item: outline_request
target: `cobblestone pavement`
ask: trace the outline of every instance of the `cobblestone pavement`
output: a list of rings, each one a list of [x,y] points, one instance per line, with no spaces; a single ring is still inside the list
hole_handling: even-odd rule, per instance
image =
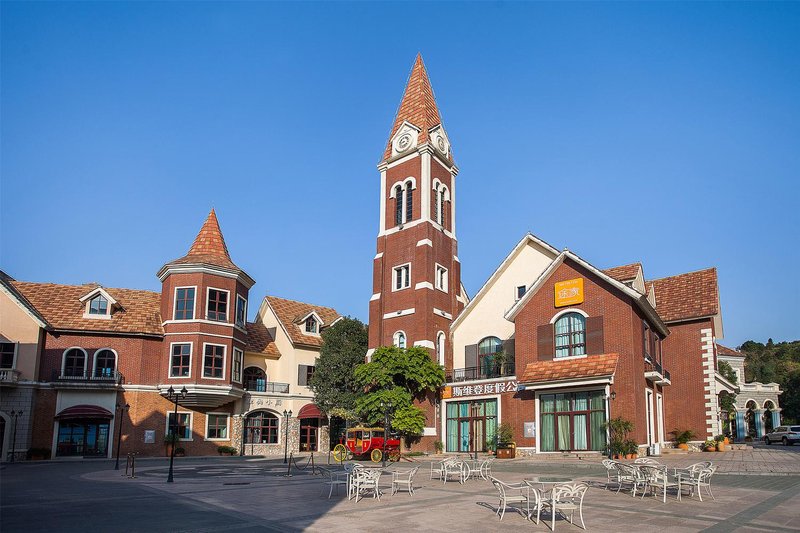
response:
[[[292,470],[294,476],[287,478],[282,460],[248,457],[236,458],[183,459],[176,462],[175,483],[166,484],[167,465],[163,459],[142,459],[136,479],[127,479],[108,462],[18,464],[4,467],[0,475],[0,527],[3,532],[26,531],[385,531],[549,531],[544,523],[536,525],[511,509],[501,522],[495,515],[497,496],[489,481],[471,480],[463,484],[429,479],[429,461],[419,461],[420,470],[415,479],[416,495],[388,494],[389,476],[381,478],[386,494],[379,500],[348,501],[342,490],[330,500],[321,476],[311,474],[310,468]],[[541,458],[496,462],[495,475],[508,482],[539,474],[557,474],[590,483],[583,514],[590,531],[620,531],[634,527],[638,531],[800,531],[800,477],[782,470],[781,475],[751,475],[732,471],[740,463],[750,466],[771,460],[797,459],[797,449],[757,449],[750,452],[726,452],[712,455],[716,463],[729,462],[727,474],[714,477],[715,500],[684,497],[680,503],[672,493],[665,503],[650,496],[642,498],[607,490],[605,472],[596,460]],[[662,462],[680,466],[711,457],[700,453],[662,458]],[[560,531],[582,531],[559,517],[555,528]],[[722,459],[727,453],[741,453],[741,457]]]

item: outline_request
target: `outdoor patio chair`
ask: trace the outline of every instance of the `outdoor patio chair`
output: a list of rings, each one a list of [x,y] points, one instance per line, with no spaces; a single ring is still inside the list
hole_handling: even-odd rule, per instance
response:
[[[680,476],[681,486],[686,486],[690,488],[690,498],[694,493],[696,488],[699,499],[702,503],[702,488],[706,488],[707,494],[711,496],[714,501],[715,499],[711,489],[711,479],[716,470],[717,466],[711,466],[710,468],[698,469],[692,471],[688,477]]]
[[[645,457],[643,458],[638,458],[634,460],[634,464],[655,465],[660,465],[659,461],[656,460],[651,458]]]
[[[444,484],[453,476],[456,476],[460,484],[464,484],[465,480],[469,477],[470,471],[469,467],[464,461],[456,461],[444,464],[442,478]]]
[[[655,497],[657,489],[661,489],[663,496],[663,502],[666,503],[666,496],[668,489],[675,488],[677,493],[677,498],[680,502],[681,496],[681,485],[680,478],[669,474],[667,467],[659,465],[654,465],[644,464],[639,467],[644,474],[647,480],[647,484],[643,492],[642,499],[649,489],[653,489],[653,494]]]
[[[382,470],[369,468],[359,468],[354,471],[352,476],[354,480],[354,487],[356,502],[363,498],[364,494],[371,492],[374,498],[380,500],[381,492],[379,486],[379,480],[383,472]]]
[[[332,498],[331,497],[335,486],[338,495],[339,486],[349,486],[349,474],[344,471],[336,471],[323,467],[317,467],[325,477],[324,485],[329,485],[330,487],[328,499]]]
[[[602,460],[602,464],[606,470],[607,476],[607,480],[606,489],[613,483],[617,486],[618,492],[620,487],[621,487],[620,472],[619,468],[617,466],[618,462],[608,459]]]
[[[582,514],[582,506],[585,494],[588,489],[588,483],[579,483],[555,485],[552,489],[550,499],[542,499],[542,507],[550,507],[551,517],[551,531],[554,531],[556,515],[560,512],[567,518],[565,511],[571,511],[568,520],[573,525],[574,512],[577,510],[579,514],[582,529],[586,529]]]
[[[496,458],[491,457],[483,461],[480,466],[478,472],[481,478],[485,480],[489,480],[492,475],[492,466]]]
[[[632,495],[634,498],[640,487],[644,490],[647,484],[647,479],[644,474],[639,468],[623,463],[618,462],[616,465],[619,472],[619,486],[617,490],[617,494],[622,489],[623,485],[630,485]]]
[[[392,495],[396,494],[402,487],[409,492],[413,497],[414,491],[413,482],[413,478],[419,469],[419,466],[412,469],[396,470],[392,472],[392,482],[391,486],[392,490]]]
[[[454,458],[447,458],[443,460],[438,462],[432,462],[430,466],[430,479],[433,480],[435,475],[438,479],[442,479],[444,475],[445,469],[445,465],[458,461]]]
[[[495,514],[502,520],[504,516],[506,508],[511,507],[524,514],[526,519],[531,518],[531,498],[535,499],[535,507],[537,511],[537,525],[539,520],[539,514],[541,510],[541,501],[538,491],[533,487],[525,483],[506,483],[490,476],[490,480],[499,493],[500,500]]]
[[[349,463],[344,465],[344,470],[347,475],[348,483],[348,499],[352,499],[355,495],[355,474],[358,470],[363,468],[362,464],[356,463]]]

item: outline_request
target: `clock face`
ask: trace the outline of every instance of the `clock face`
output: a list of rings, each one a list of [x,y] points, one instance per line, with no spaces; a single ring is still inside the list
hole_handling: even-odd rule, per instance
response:
[[[436,143],[438,148],[442,153],[446,153],[446,145],[443,137],[438,135]]]
[[[410,145],[412,141],[410,134],[403,134],[398,140],[397,146],[399,151],[405,151]]]

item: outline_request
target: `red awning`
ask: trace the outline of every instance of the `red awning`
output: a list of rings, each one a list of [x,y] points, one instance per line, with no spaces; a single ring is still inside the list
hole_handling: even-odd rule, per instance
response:
[[[104,408],[98,406],[82,404],[84,405],[78,405],[67,408],[58,413],[55,418],[60,420],[81,419],[98,418],[105,419],[109,419],[113,418],[113,414]]]
[[[319,408],[314,404],[307,404],[302,407],[297,415],[299,419],[316,418],[323,418],[324,416],[321,412]]]

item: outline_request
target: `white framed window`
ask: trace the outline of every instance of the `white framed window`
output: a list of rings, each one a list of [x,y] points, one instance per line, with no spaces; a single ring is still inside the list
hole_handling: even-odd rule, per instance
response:
[[[175,412],[167,412],[166,430],[165,435],[168,435],[174,432],[178,435],[180,441],[189,441],[193,440],[192,435],[192,412],[177,412],[177,425],[176,423]]]
[[[229,413],[207,413],[206,417],[205,440],[229,440]]]
[[[397,331],[393,336],[393,342],[394,346],[402,349],[406,349],[407,343],[406,334],[402,331]]]
[[[175,290],[173,317],[174,320],[192,320],[195,316],[196,293],[196,289],[195,285],[190,287],[176,287]]]
[[[61,375],[67,377],[86,377],[87,373],[87,353],[83,348],[77,347],[73,347],[66,350],[63,354]]]
[[[525,285],[515,286],[515,301],[517,301],[521,299],[525,294],[527,289]]]
[[[94,357],[93,376],[97,378],[108,378],[115,377],[117,368],[117,353],[113,350],[106,347],[95,352]]]
[[[16,360],[18,343],[14,342],[4,342],[0,344],[0,369],[14,369],[16,366]]]
[[[445,361],[445,336],[444,332],[440,331],[437,333],[436,344],[437,360],[440,365],[444,367]]]
[[[88,314],[93,315],[109,315],[109,302],[103,295],[99,294],[89,300]]]
[[[437,264],[435,266],[435,288],[444,292],[448,292],[448,269],[441,265]]]
[[[97,287],[82,297],[80,301],[85,304],[83,318],[98,319],[112,319],[112,308],[117,302],[110,294],[101,287]]]
[[[315,317],[312,315],[306,318],[305,323],[304,329],[306,333],[310,333],[314,334],[318,333],[318,323]]]
[[[241,349],[235,348],[233,349],[232,370],[232,380],[238,383],[242,383],[242,375],[243,353]]]
[[[236,311],[235,324],[240,327],[244,328],[246,324],[247,312],[247,300],[243,297],[241,295],[237,295]]]
[[[204,343],[204,347],[203,352],[204,356],[203,361],[203,377],[211,379],[225,379],[225,373],[226,345],[221,345],[208,343]]]
[[[216,321],[227,322],[228,318],[228,305],[230,292],[226,290],[208,287],[207,291],[206,306],[206,318],[209,320]]]
[[[410,262],[405,264],[394,267],[393,272],[393,291],[401,290],[409,288],[411,285],[411,277],[410,272],[411,266]]]
[[[414,216],[413,211],[413,190],[416,189],[416,180],[412,177],[408,177],[402,182],[398,182],[391,187],[389,197],[395,199],[395,204],[394,215],[395,225],[399,226],[412,220]]]
[[[187,377],[191,377],[191,365],[193,344],[191,342],[187,343],[170,343],[170,369],[169,378]]]

